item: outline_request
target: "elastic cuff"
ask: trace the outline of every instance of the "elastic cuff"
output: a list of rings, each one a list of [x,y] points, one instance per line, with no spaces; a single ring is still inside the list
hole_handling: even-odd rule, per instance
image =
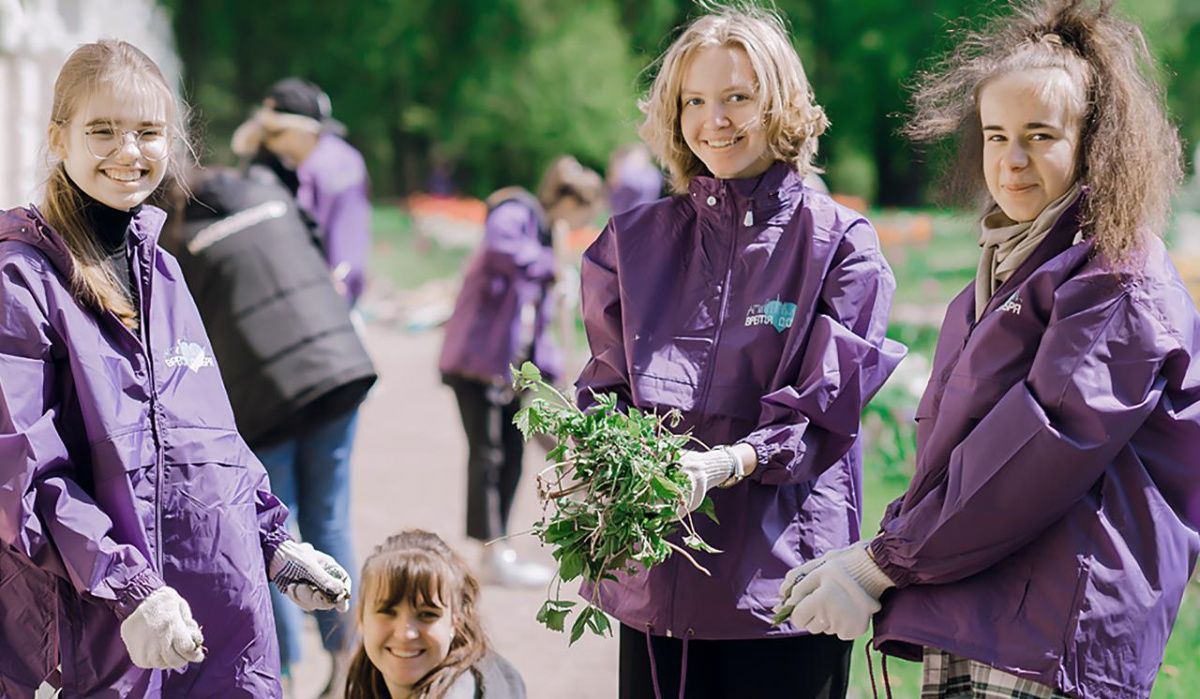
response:
[[[868,543],[856,546],[846,555],[845,563],[848,574],[863,587],[864,591],[877,600],[885,590],[895,586],[894,582],[884,573],[867,552]]]
[[[280,525],[273,530],[262,535],[262,546],[264,557],[264,565],[268,569],[278,549],[285,542],[293,540],[285,525]]]
[[[113,605],[113,610],[119,620],[123,621],[131,615],[136,608],[152,594],[159,589],[165,587],[165,583],[161,576],[151,568],[147,567],[128,581]]]
[[[886,538],[882,535],[878,535],[869,542],[870,555],[875,563],[899,589],[914,583],[914,577],[911,572],[895,563],[892,559]]]

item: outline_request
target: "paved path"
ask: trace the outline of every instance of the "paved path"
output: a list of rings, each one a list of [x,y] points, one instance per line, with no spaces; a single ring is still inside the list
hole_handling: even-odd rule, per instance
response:
[[[441,332],[407,335],[372,325],[367,331],[367,343],[381,374],[381,383],[364,404],[353,458],[352,519],[356,551],[361,558],[389,534],[410,526],[435,531],[474,564],[479,550],[465,536],[465,441],[452,393],[440,383],[435,367]],[[617,641],[587,636],[568,649],[566,636],[545,630],[533,618],[544,597],[543,591],[515,591],[491,586],[484,588],[482,605],[485,627],[496,648],[516,666],[526,681],[531,699],[607,699],[616,696]],[[328,665],[313,623],[306,634],[304,661],[294,668],[297,699],[315,698],[327,679]],[[527,453],[525,473],[513,514],[512,531],[525,529],[539,513],[532,481],[543,454],[532,446]],[[532,558],[552,562],[530,534],[515,538],[513,547]]]

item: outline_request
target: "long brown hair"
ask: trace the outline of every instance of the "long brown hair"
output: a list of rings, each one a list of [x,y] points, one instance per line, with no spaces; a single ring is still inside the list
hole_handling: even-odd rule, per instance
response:
[[[72,53],[60,71],[54,86],[49,129],[51,141],[66,142],[65,130],[79,109],[100,85],[131,86],[143,93],[163,100],[168,107],[169,135],[183,147],[177,150],[187,153],[186,108],[175,96],[159,68],[146,54],[127,42],[116,40],[103,40],[81,46]],[[138,315],[131,299],[105,262],[105,254],[82,217],[83,199],[70,181],[62,161],[52,163],[43,198],[39,207],[47,222],[63,239],[73,263],[69,280],[73,294],[82,303],[99,311],[111,311],[130,329],[136,328]],[[167,166],[169,178],[183,159],[173,152]]]
[[[1181,149],[1177,132],[1166,116],[1163,92],[1156,78],[1157,68],[1138,26],[1114,15],[1111,0],[1011,0],[1013,15],[994,18],[984,28],[967,33],[956,49],[933,68],[919,75],[912,100],[915,113],[903,131],[915,141],[933,143],[953,139],[957,161],[947,173],[946,190],[952,199],[990,206],[982,165],[983,147],[978,101],[980,88],[993,79],[1012,72],[1054,67],[1065,72],[1077,91],[1070,98],[1081,120],[1081,136],[1077,159],[1077,178],[1091,190],[1083,203],[1082,219],[1086,234],[1094,238],[1097,251],[1114,267],[1137,272],[1139,256],[1149,237],[1158,234],[1165,225],[1173,192],[1182,178]]]
[[[368,604],[376,608],[388,608],[405,601],[415,609],[433,602],[450,608],[454,634],[447,657],[412,687],[413,696],[435,699],[444,695],[461,674],[480,661],[488,651],[488,643],[483,631],[478,609],[480,586],[461,559],[438,535],[414,528],[392,536],[374,550],[364,563],[360,579],[360,594],[355,612],[361,625]],[[382,674],[370,661],[361,643],[350,664],[345,699],[389,699],[390,695]]]

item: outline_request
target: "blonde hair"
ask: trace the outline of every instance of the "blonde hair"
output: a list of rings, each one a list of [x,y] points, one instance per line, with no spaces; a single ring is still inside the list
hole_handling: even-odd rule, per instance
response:
[[[757,90],[764,103],[761,116],[770,153],[775,160],[787,163],[802,177],[818,171],[813,162],[817,152],[818,138],[830,126],[824,110],[817,104],[799,57],[790,42],[785,24],[777,13],[751,4],[705,6],[712,11],[691,22],[658,60],[658,72],[647,95],[638,105],[646,117],[638,133],[668,173],[672,189],[678,193],[686,192],[692,179],[706,172],[704,164],[687,146],[680,128],[680,97],[683,75],[695,52],[703,47],[735,46],[745,51],[756,76]]]
[[[467,672],[486,655],[489,647],[483,631],[478,609],[480,587],[462,559],[437,535],[426,531],[413,529],[392,536],[374,550],[364,563],[360,579],[361,593],[356,606],[357,619],[361,625],[368,604],[378,608],[389,608],[405,601],[415,609],[432,603],[450,609],[454,635],[446,658],[412,687],[413,697],[442,697],[463,672]],[[349,668],[345,695],[347,699],[390,699],[384,676],[370,661],[361,642]]]
[[[68,58],[55,81],[49,128],[52,140],[66,142],[65,130],[80,108],[102,85],[117,86],[163,100],[168,109],[169,134],[187,149],[186,128],[187,110],[175,97],[160,69],[146,54],[127,42],[116,40],[102,40],[80,46]],[[84,200],[67,175],[63,162],[53,162],[39,208],[50,226],[62,237],[73,263],[69,281],[73,295],[82,303],[99,311],[112,311],[129,329],[136,329],[139,315],[132,300],[106,262],[106,256],[83,217]],[[169,176],[181,159],[172,154],[167,166]]]
[[[957,163],[947,172],[946,191],[954,199],[991,206],[983,171],[983,143],[978,100],[981,89],[991,81],[1013,72],[1049,69],[1061,71],[1068,80],[1047,80],[1046,91],[1063,99],[1079,119],[1081,130],[1076,162],[1077,178],[1091,190],[1083,200],[1081,222],[1101,255],[1116,268],[1134,271],[1148,238],[1164,228],[1173,192],[1182,177],[1182,155],[1178,135],[1166,114],[1163,91],[1155,79],[1156,68],[1139,27],[1113,15],[1111,0],[1012,0],[1013,15],[995,18],[979,31],[968,32],[956,50],[918,78],[913,98],[914,116],[903,131],[916,142],[954,141]]]

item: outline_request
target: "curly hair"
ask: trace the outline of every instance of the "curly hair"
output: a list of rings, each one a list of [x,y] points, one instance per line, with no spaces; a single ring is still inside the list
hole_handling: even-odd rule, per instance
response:
[[[830,125],[822,108],[817,104],[800,60],[789,40],[785,24],[777,13],[749,3],[725,5],[701,4],[711,12],[692,21],[657,61],[658,71],[648,93],[638,104],[645,117],[638,133],[668,173],[672,189],[678,193],[686,192],[692,178],[707,172],[703,163],[687,146],[680,128],[680,98],[683,76],[697,48],[736,45],[745,51],[756,76],[757,88],[765,103],[761,116],[769,149],[774,159],[788,163],[802,176],[817,171],[813,163],[817,152],[818,138]]]
[[[978,99],[982,87],[992,80],[1015,71],[1061,69],[1075,86],[1068,94],[1082,126],[1076,161],[1077,178],[1091,190],[1083,202],[1082,221],[1086,234],[1094,239],[1097,251],[1115,267],[1135,270],[1147,240],[1164,228],[1174,190],[1182,179],[1181,150],[1178,133],[1167,117],[1156,66],[1138,26],[1113,14],[1113,0],[1011,0],[1012,14],[991,19],[982,29],[967,32],[956,48],[931,69],[918,74],[912,100],[914,115],[902,131],[915,142],[936,143],[951,139],[956,160],[946,173],[945,188],[952,200],[989,206],[992,202],[986,188],[982,164],[983,146]]]
[[[412,687],[413,697],[442,697],[463,672],[467,672],[486,655],[490,646],[483,631],[478,607],[480,587],[463,560],[436,534],[414,528],[393,535],[375,549],[363,564],[360,582],[362,592],[356,604],[356,616],[361,625],[367,604],[383,609],[405,602],[416,608],[433,602],[450,609],[454,635],[446,658]],[[349,667],[345,696],[349,699],[389,699],[390,695],[383,675],[370,661],[361,642]]]

